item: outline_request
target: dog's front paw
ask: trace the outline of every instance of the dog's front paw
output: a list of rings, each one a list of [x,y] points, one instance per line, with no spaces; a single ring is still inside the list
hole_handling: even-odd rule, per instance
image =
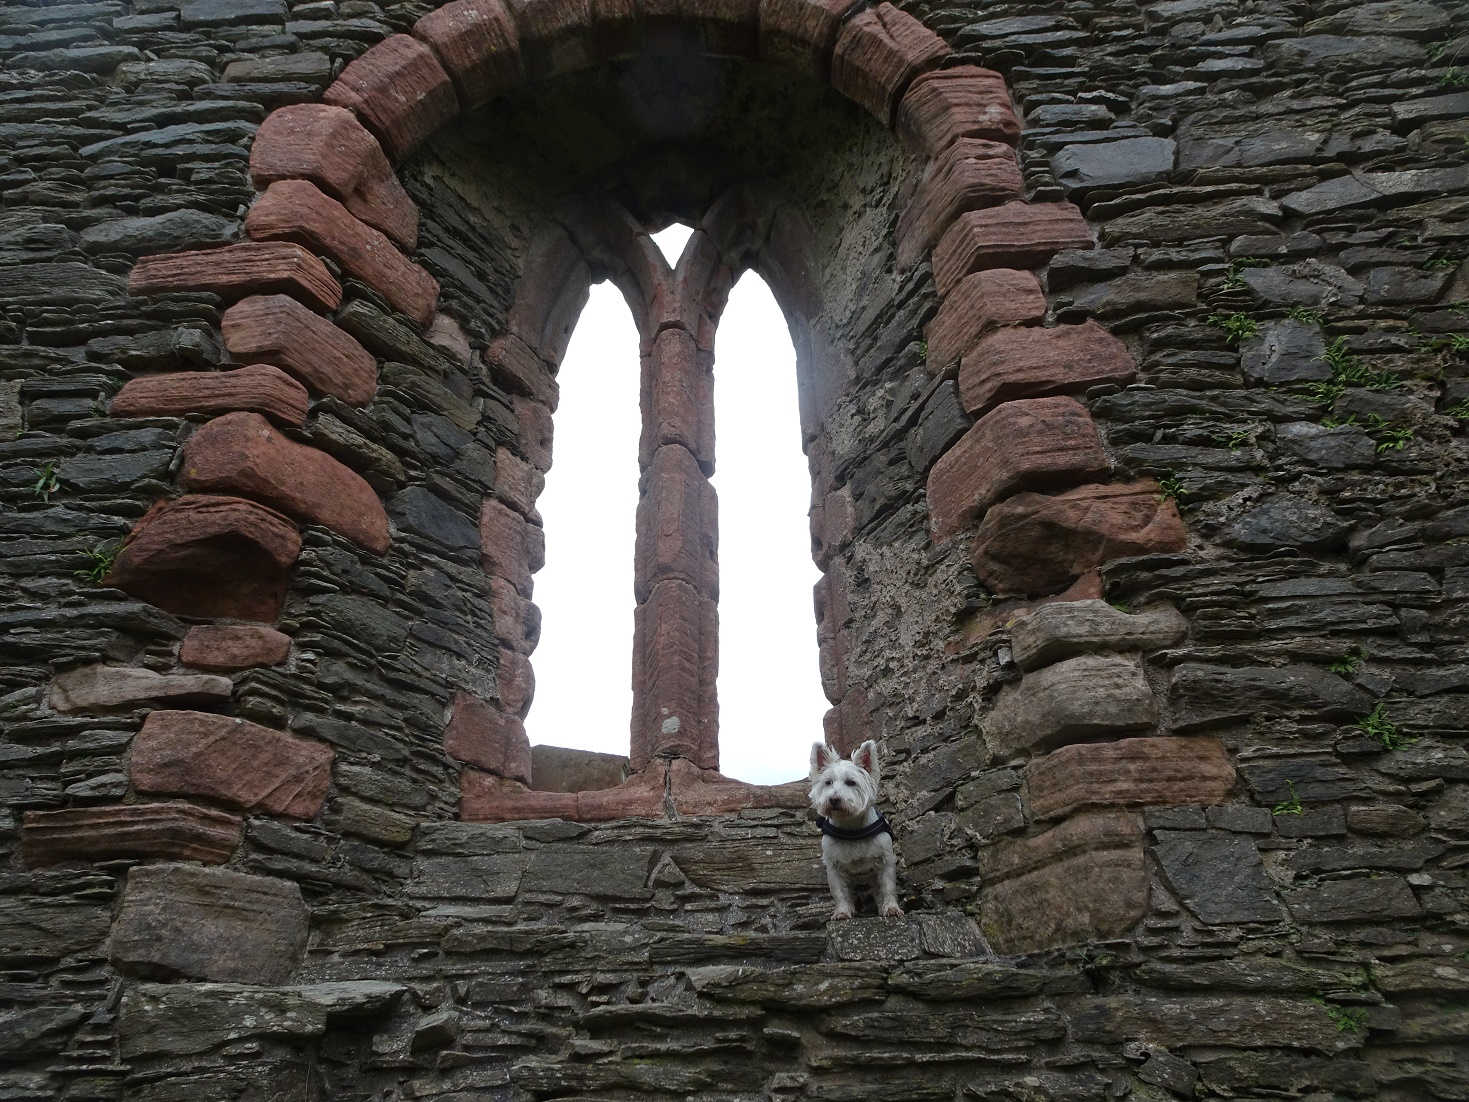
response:
[[[882,905],[881,912],[882,917],[891,918],[901,917],[905,914],[903,910],[895,901]]]
[[[843,907],[833,910],[831,917],[832,920],[850,920],[853,916],[853,910]]]

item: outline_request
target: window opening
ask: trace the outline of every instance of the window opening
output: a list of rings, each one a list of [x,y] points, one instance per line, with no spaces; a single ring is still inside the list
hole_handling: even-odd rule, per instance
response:
[[[546,530],[546,563],[535,579],[534,599],[542,614],[541,640],[532,658],[537,688],[525,725],[530,742],[622,755],[628,754],[628,717],[633,706],[628,664],[632,648],[634,523],[638,500],[639,380],[639,335],[621,293],[609,282],[593,285],[558,372],[561,399],[555,416],[554,461],[537,504]]]
[[[686,245],[693,232],[692,228],[679,223],[674,223],[652,235],[651,238],[662,254],[670,268],[676,267]]]
[[[781,783],[805,774],[810,743],[821,738],[827,702],[821,690],[812,590],[821,573],[811,559],[808,519],[811,485],[802,449],[796,393],[795,355],[784,317],[766,283],[750,271],[732,289],[716,335],[714,398],[717,460],[713,480],[718,495],[720,580],[718,697],[721,773],[753,783]]]

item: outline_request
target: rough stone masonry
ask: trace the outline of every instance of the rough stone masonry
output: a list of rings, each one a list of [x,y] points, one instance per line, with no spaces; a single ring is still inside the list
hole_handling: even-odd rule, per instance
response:
[[[133,0],[11,0],[0,13],[0,1099],[36,1099],[989,1099],[1460,1098],[1469,1093],[1469,456],[1469,10],[1449,0],[871,3],[866,0]],[[811,479],[816,623],[831,742],[880,741],[907,918],[833,923],[800,786],[749,786],[720,775],[717,711],[717,506],[711,491],[713,341],[726,291],[747,267],[770,283],[791,325]],[[622,289],[640,331],[643,427],[633,650],[634,707],[626,759],[528,746],[543,539],[535,503],[555,451],[556,368],[591,281]],[[674,219],[696,229],[684,260],[665,265],[647,235]]]

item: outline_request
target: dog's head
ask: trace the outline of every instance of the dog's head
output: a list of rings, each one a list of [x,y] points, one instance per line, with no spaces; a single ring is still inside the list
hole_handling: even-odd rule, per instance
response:
[[[821,742],[814,743],[811,750],[810,801],[813,808],[824,817],[856,817],[876,800],[880,776],[876,743],[868,739],[854,752],[850,761],[841,758],[833,749]]]

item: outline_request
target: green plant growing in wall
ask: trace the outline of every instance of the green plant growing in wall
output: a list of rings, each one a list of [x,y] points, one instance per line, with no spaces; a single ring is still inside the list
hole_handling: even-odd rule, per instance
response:
[[[1379,701],[1371,712],[1357,721],[1356,725],[1364,734],[1379,741],[1385,750],[1395,750],[1414,741],[1403,735],[1387,714],[1384,702]]]
[[[1443,412],[1448,416],[1457,420],[1464,421],[1469,421],[1469,398],[1465,398],[1454,405],[1445,408]]]
[[[1325,998],[1317,996],[1312,999],[1325,1008],[1328,1017],[1340,1032],[1360,1033],[1366,1026],[1367,1012],[1364,1008],[1354,1007],[1346,1007],[1327,1002]]]
[[[1402,384],[1401,377],[1391,370],[1372,368],[1348,350],[1345,336],[1336,338],[1323,352],[1322,359],[1331,369],[1330,379],[1314,381],[1306,385],[1305,392],[1310,401],[1329,406],[1342,396],[1350,386],[1380,391],[1394,390]]]
[[[1333,673],[1344,676],[1353,674],[1360,668],[1366,657],[1366,653],[1361,646],[1354,644],[1347,649],[1341,658],[1331,664],[1328,668]]]
[[[1229,343],[1237,344],[1258,334],[1260,325],[1253,317],[1241,312],[1236,312],[1231,314],[1212,314],[1206,320],[1206,324],[1224,330]]]
[[[47,503],[51,495],[59,490],[60,486],[59,479],[56,472],[56,465],[54,461],[48,461],[41,469],[37,478],[31,488],[32,494]]]
[[[1293,815],[1298,816],[1303,813],[1303,806],[1294,787],[1293,781],[1288,779],[1286,783],[1289,794],[1288,799],[1274,805],[1272,809],[1272,815]]]
[[[1236,450],[1248,443],[1252,443],[1253,434],[1251,430],[1246,429],[1233,432],[1225,438],[1225,442],[1228,448],[1232,450]]]
[[[1188,496],[1189,492],[1179,478],[1171,475],[1159,479],[1160,501],[1172,501],[1180,505],[1183,498]]]
[[[1223,281],[1223,288],[1231,290],[1241,289],[1246,286],[1242,274],[1243,269],[1269,267],[1271,262],[1266,259],[1255,257],[1241,257],[1231,261]]]
[[[1343,418],[1330,415],[1322,418],[1321,423],[1322,427],[1330,429],[1341,427],[1355,427],[1357,424],[1356,414],[1350,414]]]
[[[89,561],[88,565],[73,572],[75,576],[82,578],[94,584],[101,584],[110,572],[121,549],[120,541],[106,541],[84,552]]]
[[[1324,317],[1323,311],[1313,309],[1300,305],[1296,305],[1291,307],[1287,314],[1288,319],[1317,326],[1323,325]]]
[[[1452,257],[1441,256],[1430,258],[1421,265],[1422,269],[1427,271],[1446,270],[1456,269],[1460,265],[1460,260]]]

